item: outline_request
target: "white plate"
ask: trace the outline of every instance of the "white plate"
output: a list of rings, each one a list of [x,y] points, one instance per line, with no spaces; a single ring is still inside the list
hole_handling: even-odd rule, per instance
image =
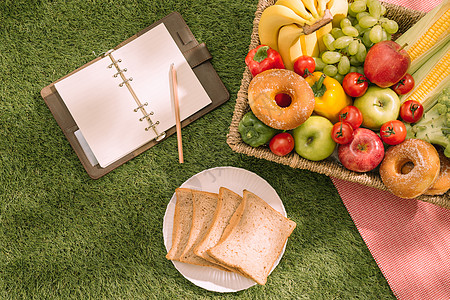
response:
[[[243,190],[246,189],[262,198],[277,211],[286,217],[286,211],[280,198],[276,192],[267,181],[254,173],[244,169],[233,167],[218,167],[205,170],[193,176],[183,183],[181,187],[186,188],[190,188],[204,191],[218,193],[220,187],[222,186],[227,188],[242,196]],[[199,266],[173,261],[172,261],[176,269],[187,279],[198,286],[211,291],[220,292],[234,292],[246,289],[256,284],[254,281],[236,273],[223,271],[210,267]],[[173,221],[176,199],[176,194],[174,193],[167,207],[164,218],[163,229],[164,243],[167,251],[171,250],[172,238]],[[277,266],[284,252],[286,244],[272,270]]]

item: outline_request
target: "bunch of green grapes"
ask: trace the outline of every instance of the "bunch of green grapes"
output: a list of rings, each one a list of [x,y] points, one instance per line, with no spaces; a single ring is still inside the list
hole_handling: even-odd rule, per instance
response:
[[[331,32],[323,36],[323,43],[328,50],[321,53],[319,58],[315,58],[316,62],[316,70],[320,70],[327,75],[336,79],[342,83],[344,76],[350,72],[356,72],[364,74],[363,67],[364,62],[367,52],[372,45],[381,41],[390,40],[392,35],[398,31],[398,24],[394,21],[384,17],[387,9],[377,0],[357,0],[349,4],[348,14],[346,18],[342,19],[339,27],[332,28]]]

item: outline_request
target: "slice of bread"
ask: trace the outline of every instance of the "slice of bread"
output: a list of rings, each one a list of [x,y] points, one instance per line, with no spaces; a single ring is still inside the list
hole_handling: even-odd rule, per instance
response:
[[[216,211],[210,227],[203,240],[199,242],[198,246],[194,249],[194,253],[199,256],[205,259],[214,263],[218,263],[215,259],[208,255],[206,251],[217,244],[221,238],[224,233],[225,229],[229,223],[231,218],[242,201],[242,197],[236,193],[224,187],[220,187],[219,192],[218,203]]]
[[[296,227],[296,223],[286,218],[263,200],[251,192],[244,190],[242,203],[244,207],[242,215],[231,220],[222,238],[217,245],[208,250],[207,253],[222,264],[230,267],[261,285],[265,284],[273,266],[281,253],[288,238]],[[235,214],[239,214],[238,209]]]
[[[166,256],[167,259],[171,260],[175,260],[179,261],[182,254],[186,247],[189,235],[191,229],[193,209],[193,195],[191,189],[183,188],[177,188],[175,192],[176,192],[176,200],[174,216],[172,236],[172,244],[171,248]]]
[[[218,203],[218,194],[214,193],[192,190],[193,198],[193,206],[192,223],[188,240],[185,248],[180,258],[181,262],[204,266],[208,266],[215,267],[221,270],[228,270],[201,257],[195,254],[193,250],[197,247],[198,243],[204,238],[212,223]]]

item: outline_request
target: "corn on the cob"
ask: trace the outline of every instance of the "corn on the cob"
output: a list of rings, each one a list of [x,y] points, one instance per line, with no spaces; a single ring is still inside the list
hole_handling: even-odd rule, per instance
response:
[[[409,73],[414,73],[419,68],[437,51],[450,40],[450,1],[444,0],[441,4],[428,13],[406,32],[395,41],[401,45],[407,43],[406,49],[411,58],[411,65],[409,69]]]
[[[435,52],[432,57],[415,72],[412,75],[415,81],[415,85],[412,91],[401,97],[402,102],[410,100],[414,100],[422,103],[425,111],[429,110],[435,103],[438,95],[445,88],[450,86],[450,42],[440,48],[439,51]]]

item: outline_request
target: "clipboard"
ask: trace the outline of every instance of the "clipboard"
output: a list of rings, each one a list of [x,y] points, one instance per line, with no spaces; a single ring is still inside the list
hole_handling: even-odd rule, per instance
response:
[[[212,56],[204,43],[198,43],[193,34],[182,17],[177,11],[172,13],[147,27],[116,46],[113,50],[118,49],[142,35],[157,26],[163,23],[201,84],[210,98],[212,102],[200,110],[185,119],[181,122],[181,126],[184,127],[226,102],[230,97],[229,93],[210,62]],[[154,139],[107,166],[103,168],[98,164],[92,165],[85,151],[75,133],[79,128],[59,93],[55,87],[56,83],[74,74],[101,59],[103,57],[98,57],[45,87],[41,90],[41,95],[70,144],[74,150],[89,176],[93,179],[97,179],[101,177],[162,141],[176,132],[175,126],[172,127],[165,131],[165,136],[160,139]]]

